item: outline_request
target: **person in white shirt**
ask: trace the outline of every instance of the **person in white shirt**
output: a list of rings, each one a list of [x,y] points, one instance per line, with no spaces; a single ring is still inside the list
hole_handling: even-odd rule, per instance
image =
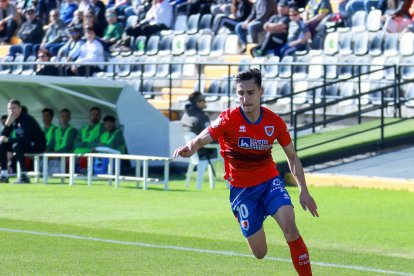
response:
[[[104,50],[102,44],[96,38],[95,30],[91,27],[87,27],[84,31],[86,39],[86,41],[80,48],[80,52],[76,62],[80,64],[84,63],[97,62],[104,62]],[[67,72],[70,77],[75,75],[80,76],[90,76],[97,72],[101,72],[101,67],[96,65],[89,65],[91,66],[83,65],[72,65]]]
[[[172,25],[173,17],[173,8],[167,0],[153,0],[151,7],[146,14],[144,20],[137,22],[136,26],[131,26],[126,28],[125,33],[129,36],[135,37],[143,35],[148,37],[154,34],[163,30],[167,30],[171,29]]]

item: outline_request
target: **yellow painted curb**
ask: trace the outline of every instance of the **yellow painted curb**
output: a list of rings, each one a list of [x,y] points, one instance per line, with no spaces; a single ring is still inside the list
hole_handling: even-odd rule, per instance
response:
[[[358,176],[353,176],[337,174],[306,173],[305,175],[306,181],[309,186],[314,186],[318,187],[331,186],[349,187],[368,188],[385,189],[396,190],[414,192],[414,179],[406,179],[386,178],[380,177]],[[285,176],[285,183],[296,185],[293,177],[289,172]]]

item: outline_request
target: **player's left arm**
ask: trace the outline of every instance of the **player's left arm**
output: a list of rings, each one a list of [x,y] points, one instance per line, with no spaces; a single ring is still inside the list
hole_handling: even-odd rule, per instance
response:
[[[310,194],[307,187],[303,169],[301,162],[295,150],[292,141],[288,145],[283,147],[283,149],[286,155],[290,170],[294,177],[297,183],[300,190],[300,202],[304,210],[308,209],[313,216],[319,217],[317,210],[317,206],[314,200]]]

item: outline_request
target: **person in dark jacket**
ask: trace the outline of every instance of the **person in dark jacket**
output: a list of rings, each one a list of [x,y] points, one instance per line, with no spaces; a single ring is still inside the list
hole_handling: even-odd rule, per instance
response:
[[[11,46],[9,51],[9,55],[15,57],[18,53],[22,53],[24,56],[24,60],[26,60],[28,56],[36,54],[38,50],[43,37],[43,32],[42,23],[36,18],[35,7],[30,7],[25,10],[25,14],[26,20],[22,25],[18,33],[18,37],[22,40],[21,44]]]
[[[41,128],[35,119],[26,112],[24,112],[20,103],[18,100],[13,99],[8,102],[8,116],[6,120],[5,127],[1,132],[0,141],[0,162],[1,170],[0,183],[8,183],[7,156],[7,151],[12,151],[15,155],[16,159],[20,166],[22,173],[15,183],[31,183],[27,175],[27,170],[24,155],[26,153],[44,153],[46,146],[46,141],[45,136]],[[13,130],[14,136],[10,136]]]
[[[204,95],[200,92],[197,91],[190,94],[188,98],[188,102],[185,106],[185,112],[181,120],[182,126],[182,130],[184,133],[191,132],[197,135],[201,133],[204,129],[210,125],[210,120],[206,113],[203,111],[206,107],[206,103]],[[206,149],[202,148],[197,151],[200,160],[205,159],[216,157],[216,151],[213,149]]]

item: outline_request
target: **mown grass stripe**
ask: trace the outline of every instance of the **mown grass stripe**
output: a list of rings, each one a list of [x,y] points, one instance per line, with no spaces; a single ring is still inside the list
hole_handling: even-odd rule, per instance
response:
[[[17,233],[34,235],[50,237],[63,238],[92,241],[114,244],[127,245],[160,249],[166,249],[184,251],[202,253],[221,255],[230,256],[254,258],[252,255],[230,251],[212,250],[196,248],[167,245],[161,245],[138,242],[115,240],[92,237],[55,233],[50,233],[34,231],[5,228],[0,228],[0,231],[13,233]],[[393,275],[414,276],[414,274],[406,272],[386,270],[368,267],[336,264],[332,263],[318,262],[311,261],[313,266],[330,267],[353,270]],[[264,259],[268,260],[282,262],[292,262],[288,259],[275,257],[267,257]]]

